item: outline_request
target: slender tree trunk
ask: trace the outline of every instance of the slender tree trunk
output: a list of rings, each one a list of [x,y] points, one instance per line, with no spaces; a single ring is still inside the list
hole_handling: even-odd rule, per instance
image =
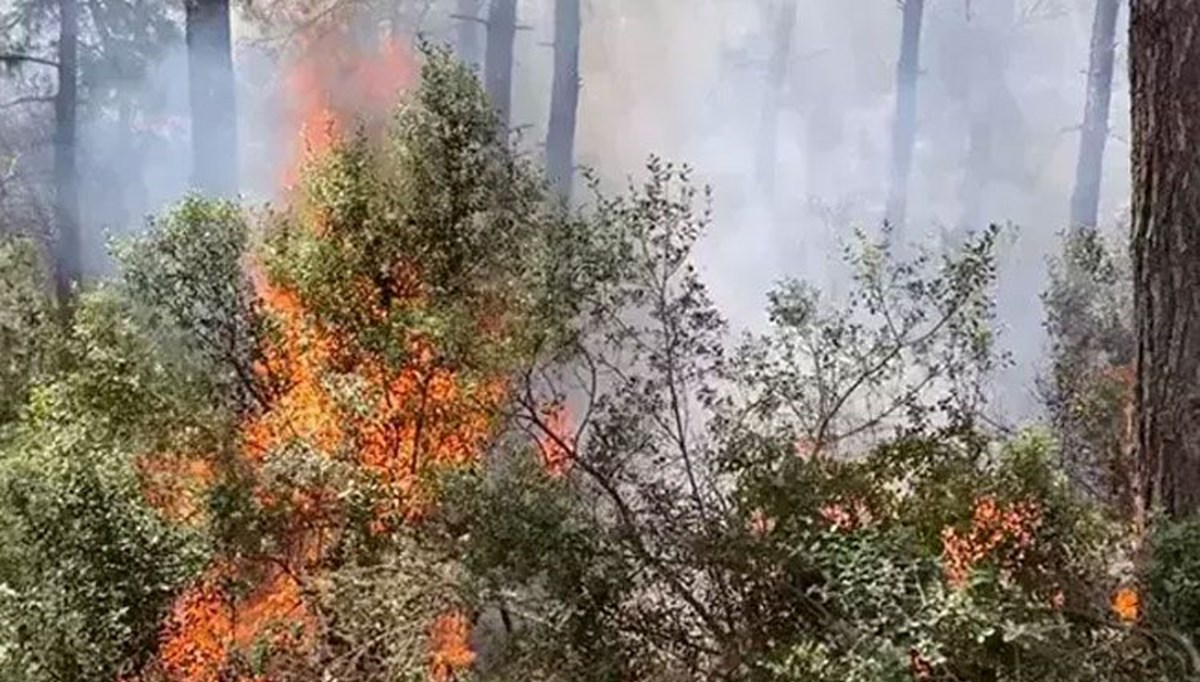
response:
[[[550,117],[546,141],[547,169],[551,183],[559,195],[569,202],[574,176],[574,148],[580,85],[579,60],[581,24],[580,0],[556,0],[555,11],[554,74],[552,89]]]
[[[1134,0],[1131,6],[1131,53],[1134,283],[1137,347],[1135,464],[1138,472],[1140,510],[1158,507],[1177,519],[1195,514],[1200,506],[1200,187],[1194,175],[1200,166],[1200,5],[1192,0]]]
[[[1103,160],[1107,139],[1115,54],[1115,36],[1120,0],[1096,0],[1091,42],[1085,112],[1071,204],[1071,227],[1093,229],[1097,227]]]
[[[517,0],[491,0],[487,24],[486,61],[485,68],[485,89],[505,126],[510,125],[512,88],[512,78],[517,12]]]
[[[73,284],[80,280],[82,272],[79,214],[77,156],[78,56],[78,0],[59,0],[60,26],[57,73],[58,88],[55,100],[54,174],[55,178],[55,197],[54,210],[56,235],[55,248],[56,271],[55,282],[60,304],[68,302]]]
[[[482,4],[482,0],[457,0],[456,14],[458,18],[456,47],[460,60],[474,68],[479,68],[483,60],[483,53],[481,37],[482,22],[479,17]]]
[[[762,115],[759,146],[757,157],[757,172],[759,184],[768,197],[774,197],[778,139],[778,120],[787,83],[797,16],[797,0],[779,0],[776,9],[777,13],[773,18],[773,32],[767,77],[766,94]]]
[[[991,0],[967,18],[973,25],[968,28],[970,51],[965,57],[968,61],[968,78],[964,95],[964,108],[968,123],[968,147],[959,194],[961,213],[955,239],[961,239],[975,230],[981,229],[986,218],[984,205],[989,187],[995,183],[1001,160],[997,155],[998,141],[1004,133],[1010,117],[1019,116],[1019,107],[1007,84],[1006,77],[1008,69],[1012,28],[1015,23],[1015,0]]]
[[[217,196],[232,197],[238,190],[237,133],[231,38],[229,0],[186,0],[186,39],[188,52],[190,109],[191,113],[193,160],[193,186],[204,193]]]
[[[916,133],[917,93],[920,65],[920,44],[924,5],[924,0],[904,0],[901,44],[896,76],[896,106],[892,134],[892,156],[889,183],[889,194],[886,211],[886,218],[895,229],[902,230],[906,220],[908,191]]]

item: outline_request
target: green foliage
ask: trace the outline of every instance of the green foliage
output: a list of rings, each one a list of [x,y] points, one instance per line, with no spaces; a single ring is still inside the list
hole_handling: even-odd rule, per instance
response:
[[[68,679],[108,679],[130,672],[154,650],[159,624],[170,599],[199,566],[200,555],[184,533],[172,528],[145,505],[143,493],[124,453],[80,440],[69,433],[39,432],[48,443],[5,452],[0,466],[0,624],[0,679],[25,682]]]
[[[1176,522],[1162,521],[1153,536],[1150,567],[1147,573],[1147,584],[1160,616],[1195,640],[1200,634],[1200,525],[1194,522]]]
[[[1132,369],[1135,347],[1132,320],[1132,271],[1124,248],[1109,237],[1093,231],[1073,231],[1064,236],[1062,255],[1051,263],[1050,284],[1042,299],[1047,312],[1046,326],[1050,339],[1050,373],[1042,382],[1042,394],[1062,447],[1067,472],[1082,490],[1127,512],[1132,509],[1132,474],[1126,409],[1131,409]]]
[[[130,323],[124,307],[113,297],[101,291],[81,300],[59,365],[48,370],[33,388],[21,420],[0,445],[0,587],[5,595],[0,604],[0,619],[7,627],[0,635],[0,649],[8,660],[0,668],[15,681],[109,678],[129,670],[153,651],[158,624],[171,597],[198,567],[202,547],[185,530],[173,528],[148,506],[135,467],[135,456],[143,448],[161,442],[165,426],[184,411],[173,375],[153,362],[145,337]]]
[[[391,127],[378,140],[361,131],[329,155],[311,163],[304,181],[303,208],[281,217],[268,240],[266,262],[273,280],[294,289],[322,322],[342,331],[361,348],[397,362],[410,352],[410,341],[419,337],[433,343],[450,363],[483,374],[552,341],[570,315],[571,293],[580,291],[585,259],[589,257],[588,237],[546,198],[539,172],[511,148],[473,74],[442,50],[425,47],[421,87],[399,107]],[[481,334],[481,325],[496,323],[498,333]]]
[[[15,238],[0,238],[0,433],[4,426],[15,419],[26,398],[29,386],[51,363],[56,332],[53,316],[53,305],[45,269],[35,245],[31,240]]]

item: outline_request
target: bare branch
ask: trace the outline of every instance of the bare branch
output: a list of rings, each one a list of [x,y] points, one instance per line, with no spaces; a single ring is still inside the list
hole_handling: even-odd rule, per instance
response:
[[[488,23],[486,18],[459,14],[451,14],[449,18],[476,23],[486,26]]]
[[[60,65],[54,60],[21,53],[0,53],[0,62],[9,66],[13,66],[22,62],[27,62],[39,64],[56,68]]]

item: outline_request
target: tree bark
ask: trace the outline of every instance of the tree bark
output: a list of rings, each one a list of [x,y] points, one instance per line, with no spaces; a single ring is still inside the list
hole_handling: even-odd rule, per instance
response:
[[[1191,0],[1134,0],[1131,6],[1130,49],[1131,55],[1134,291],[1137,346],[1135,465],[1138,471],[1139,511],[1159,508],[1175,518],[1191,516],[1200,508],[1200,186],[1193,175],[1200,166],[1200,5]]]
[[[581,24],[580,0],[556,0],[555,11],[554,74],[552,89],[550,116],[546,140],[547,172],[554,189],[564,200],[569,201],[574,177],[574,148],[580,85],[579,60]]]
[[[77,0],[59,0],[60,26],[57,61],[57,93],[55,99],[54,169],[55,185],[54,211],[56,235],[55,246],[55,285],[60,304],[65,304],[69,299],[73,286],[80,280],[82,273],[82,261],[80,237],[77,159],[78,55],[78,30],[79,20]]]
[[[1097,228],[1103,161],[1109,129],[1108,124],[1114,66],[1116,27],[1121,0],[1097,0],[1092,31],[1085,112],[1071,204],[1071,228]]]
[[[510,125],[512,88],[512,76],[517,14],[517,0],[491,0],[487,24],[485,78],[485,89],[504,126]]]
[[[896,105],[892,134],[892,154],[886,215],[888,222],[897,230],[903,230],[906,219],[908,191],[916,133],[917,89],[920,66],[920,47],[924,0],[904,0],[900,56],[897,64],[896,81]]]
[[[766,94],[761,123],[759,147],[757,158],[757,172],[759,184],[767,196],[773,198],[775,189],[775,175],[777,163],[778,133],[778,120],[783,101],[787,80],[797,17],[797,0],[779,0],[776,8],[777,12],[773,22],[773,33],[767,75]]]
[[[186,41],[188,53],[190,110],[191,114],[193,158],[193,184],[196,189],[213,196],[232,197],[237,193],[238,181],[236,113],[232,59],[229,0],[186,0]]]
[[[479,17],[482,4],[482,0],[457,0],[456,12],[458,21],[457,30],[456,48],[460,59],[465,63],[477,69],[481,66],[483,60],[481,34],[482,22]]]

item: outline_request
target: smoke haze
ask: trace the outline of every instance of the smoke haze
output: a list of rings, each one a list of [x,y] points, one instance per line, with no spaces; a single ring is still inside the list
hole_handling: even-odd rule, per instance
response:
[[[606,185],[617,188],[636,178],[650,153],[693,165],[698,180],[714,186],[716,222],[697,254],[715,298],[736,328],[760,328],[768,289],[782,277],[801,277],[835,292],[845,285],[839,249],[855,227],[880,224],[885,197],[902,8],[893,0],[799,0],[785,80],[775,96],[767,74],[779,0],[584,0],[577,161],[596,170]],[[909,237],[939,240],[991,223],[1012,224],[1018,237],[1003,249],[999,306],[1004,346],[1013,352],[1016,366],[999,381],[998,405],[1015,418],[1035,409],[1032,387],[1043,348],[1039,295],[1045,283],[1045,262],[1067,220],[1084,103],[1093,0],[927,0],[922,40],[917,137],[908,207]],[[181,40],[163,50],[137,79],[108,83],[110,91],[140,103],[132,126],[116,105],[85,106],[80,135],[82,226],[90,271],[102,270],[100,232],[126,232],[183,195],[189,182],[187,63]],[[288,154],[280,64],[290,45],[271,40],[243,17],[234,17],[241,184],[244,196],[257,202],[275,197],[283,153]],[[521,0],[519,11],[512,117],[530,154],[538,154],[547,123],[552,72],[553,0]],[[1123,11],[1101,203],[1102,224],[1116,225],[1129,196],[1128,93],[1123,42],[1127,18]],[[455,2],[443,0],[412,10],[409,30],[452,41],[457,27]],[[756,167],[763,147],[775,147],[773,181],[767,186]],[[764,107],[779,102],[775,131],[764,125]],[[368,20],[364,40],[385,30]]]

